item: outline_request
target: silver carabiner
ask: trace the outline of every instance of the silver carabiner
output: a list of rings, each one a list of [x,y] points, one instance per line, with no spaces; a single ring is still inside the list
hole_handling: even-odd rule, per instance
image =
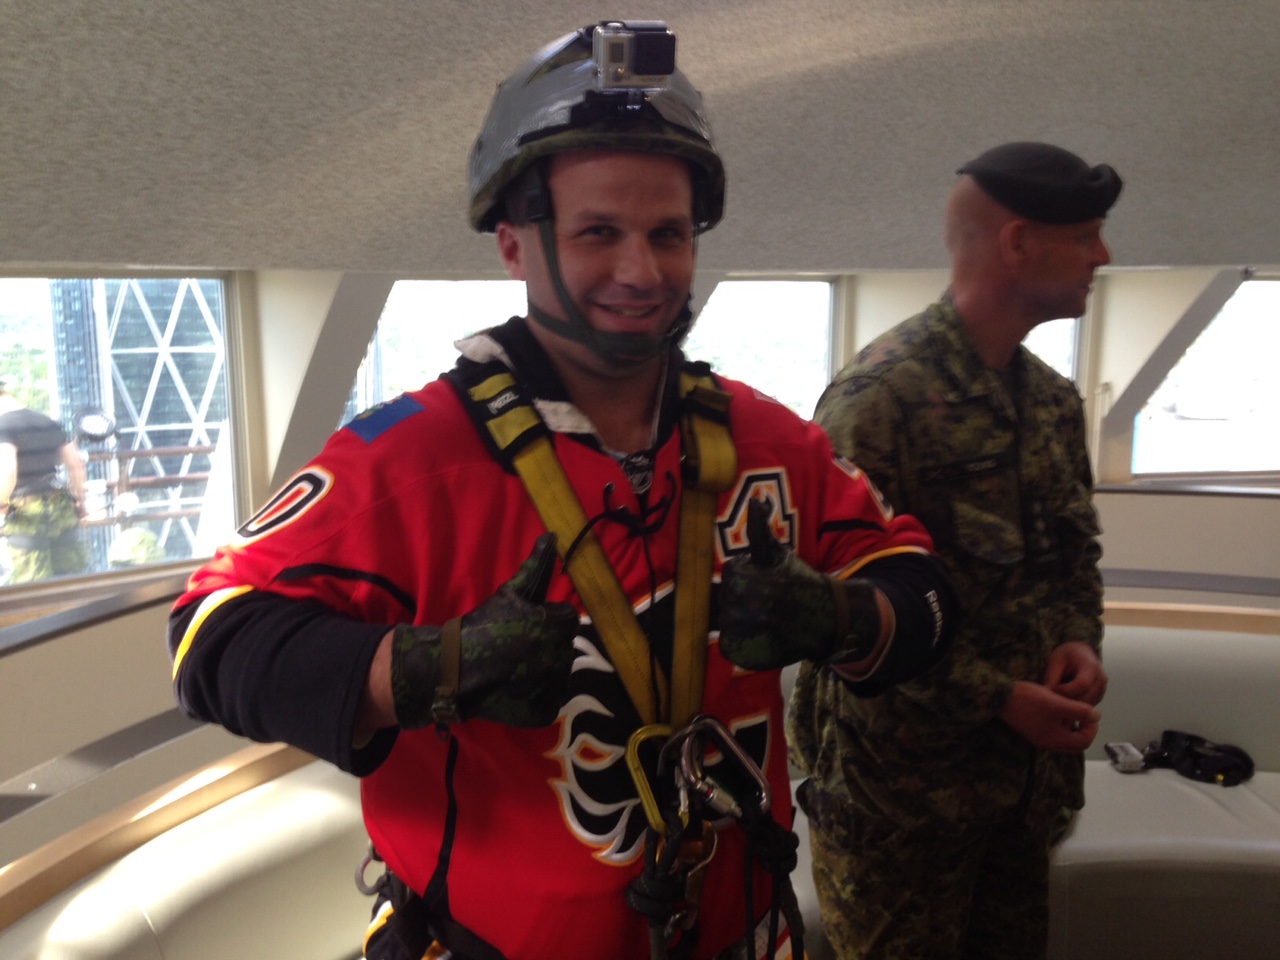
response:
[[[681,778],[701,801],[718,815],[741,819],[744,812],[739,800],[704,770],[702,759],[705,754],[705,745],[695,750],[695,740],[699,741],[698,734],[703,732],[719,746],[724,761],[734,760],[747,773],[755,788],[754,800],[761,814],[768,814],[772,803],[772,792],[768,782],[760,768],[745,751],[732,734],[720,721],[708,715],[699,715],[692,720],[686,729],[688,733],[681,745]]]
[[[366,854],[356,869],[355,876],[355,885],[362,894],[369,896],[379,893],[384,885],[386,876],[385,872],[375,883],[369,884],[365,876],[368,867],[375,862],[381,862],[372,845],[370,845]]]

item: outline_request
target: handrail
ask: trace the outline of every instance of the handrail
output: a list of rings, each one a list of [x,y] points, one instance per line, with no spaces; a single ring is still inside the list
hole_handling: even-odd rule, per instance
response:
[[[0,658],[94,625],[163,603],[172,603],[182,594],[190,571],[185,569],[180,573],[171,573],[124,591],[105,596],[20,623],[0,629]]]
[[[0,783],[0,826],[44,803],[94,780],[107,772],[148,752],[170,744],[204,726],[202,722],[192,719],[175,707],[114,731],[67,754],[47,760]]]
[[[1235,632],[1280,636],[1280,610],[1193,604],[1109,601],[1104,604],[1103,623],[1108,626],[1127,626],[1156,627],[1169,629]]]
[[[1273,475],[1251,478],[1233,478],[1217,475],[1210,477],[1143,478],[1123,483],[1097,483],[1094,493],[1115,494],[1238,497],[1268,499],[1280,498],[1280,488]]]
[[[296,748],[278,744],[256,744],[142,795],[111,812],[69,832],[0,869],[0,930],[3,930],[76,883],[174,827],[242,793],[315,761],[314,757]]]
[[[1122,587],[1192,592],[1207,594],[1233,594],[1280,598],[1280,578],[1276,577],[1128,568],[1103,567],[1101,571],[1104,587],[1108,589]]]

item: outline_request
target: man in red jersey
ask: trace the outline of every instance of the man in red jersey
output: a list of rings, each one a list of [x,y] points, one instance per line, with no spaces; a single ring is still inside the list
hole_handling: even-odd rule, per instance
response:
[[[683,358],[698,235],[722,219],[725,175],[697,92],[674,66],[674,36],[659,22],[594,24],[545,46],[500,87],[470,160],[470,223],[492,234],[509,275],[527,284],[529,313],[462,342],[459,364],[443,378],[358,416],[199,572],[173,610],[170,634],[177,698],[186,711],[258,740],[291,742],[361,777],[366,827],[389,874],[364,949],[372,957],[551,958],[788,956],[786,875],[795,859],[778,668],[804,658],[835,664],[854,690],[867,695],[934,665],[949,642],[953,595],[922,526],[894,515],[855,466],[835,456],[821,431],[755,391]]]

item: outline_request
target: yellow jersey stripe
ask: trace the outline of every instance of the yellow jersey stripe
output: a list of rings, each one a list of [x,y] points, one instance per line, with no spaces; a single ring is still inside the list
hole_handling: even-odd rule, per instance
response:
[[[174,656],[172,678],[176,679],[181,663],[194,640],[195,635],[210,614],[224,603],[236,597],[252,591],[252,587],[247,585],[218,590],[204,598],[188,626]]]

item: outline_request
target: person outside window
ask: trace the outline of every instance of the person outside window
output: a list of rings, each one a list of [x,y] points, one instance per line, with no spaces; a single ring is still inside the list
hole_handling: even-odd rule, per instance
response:
[[[4,519],[3,534],[8,548],[10,569],[8,580],[11,585],[86,572],[87,552],[80,533],[87,473],[79,450],[56,421],[22,403],[15,394],[16,386],[10,377],[0,378],[0,511]]]

